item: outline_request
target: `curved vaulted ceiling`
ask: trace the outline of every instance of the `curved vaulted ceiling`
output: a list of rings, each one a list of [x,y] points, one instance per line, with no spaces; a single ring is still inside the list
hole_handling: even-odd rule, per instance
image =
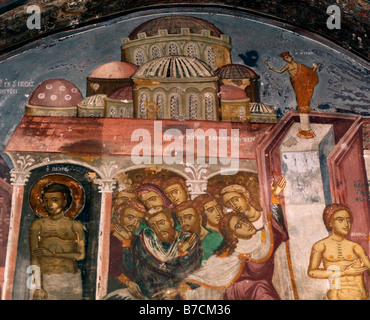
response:
[[[170,2],[161,0],[111,0],[107,1],[89,0],[57,0],[51,1],[43,0],[36,3],[41,7],[43,29],[39,30],[29,30],[25,22],[29,16],[25,9],[30,5],[37,2],[21,0],[0,0],[0,54],[10,51],[26,43],[57,32],[83,26],[126,14],[138,10],[154,9],[158,7],[183,6],[207,6],[232,8],[271,18],[288,24],[294,27],[318,34],[368,61],[370,60],[370,42],[369,38],[370,22],[370,0],[341,0],[337,1],[309,0],[296,0],[292,1],[274,0],[257,0],[253,1],[235,0],[220,1],[216,0],[209,1],[205,0],[171,0]],[[328,6],[336,4],[340,7],[341,21],[340,29],[329,29],[326,23],[329,18]]]

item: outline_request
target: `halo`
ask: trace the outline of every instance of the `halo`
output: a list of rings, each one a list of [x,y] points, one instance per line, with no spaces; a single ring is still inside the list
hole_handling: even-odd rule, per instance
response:
[[[60,174],[50,174],[39,179],[31,188],[29,201],[32,208],[35,214],[40,217],[47,217],[48,214],[44,208],[42,202],[42,192],[45,187],[53,183],[58,183],[66,185],[71,191],[72,200],[70,205],[64,212],[65,216],[73,219],[77,217],[79,213],[83,210],[85,203],[85,196],[83,188],[78,181],[71,177],[66,175]]]

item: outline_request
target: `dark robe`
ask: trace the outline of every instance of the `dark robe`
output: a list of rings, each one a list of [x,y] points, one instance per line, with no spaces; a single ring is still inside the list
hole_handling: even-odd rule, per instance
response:
[[[153,231],[147,229],[142,231],[136,239],[132,243],[131,250],[127,248],[123,248],[122,257],[122,270],[130,279],[138,284],[144,296],[151,300],[154,294],[162,290],[172,288],[176,288],[183,279],[193,272],[200,266],[202,258],[202,251],[199,239],[186,255],[182,256],[178,256],[166,262],[161,261],[148,250],[144,241],[144,235],[150,236],[154,236]],[[192,234],[187,232],[183,232],[178,236],[182,241],[186,241]],[[165,248],[170,246],[170,244],[162,243]]]

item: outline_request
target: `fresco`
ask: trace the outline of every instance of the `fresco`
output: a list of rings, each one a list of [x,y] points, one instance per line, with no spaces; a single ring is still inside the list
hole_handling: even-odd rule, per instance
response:
[[[236,10],[210,7],[200,12],[191,8],[177,7],[133,12],[93,25],[48,36],[4,56],[0,63],[1,160],[0,203],[12,203],[1,207],[1,216],[10,217],[6,253],[3,245],[2,300],[365,300],[369,298],[369,133],[369,63],[320,37],[271,20]]]

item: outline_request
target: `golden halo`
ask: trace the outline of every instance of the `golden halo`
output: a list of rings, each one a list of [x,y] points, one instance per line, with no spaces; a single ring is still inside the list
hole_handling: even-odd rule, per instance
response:
[[[76,218],[79,213],[83,210],[85,203],[85,197],[84,193],[83,188],[75,179],[69,176],[61,174],[50,174],[39,179],[33,186],[30,192],[30,196],[29,200],[32,208],[36,215],[40,217],[47,217],[48,214],[44,208],[42,202],[42,192],[45,187],[53,183],[57,183],[66,185],[71,191],[72,200],[70,206],[64,212],[65,216],[71,218]]]

